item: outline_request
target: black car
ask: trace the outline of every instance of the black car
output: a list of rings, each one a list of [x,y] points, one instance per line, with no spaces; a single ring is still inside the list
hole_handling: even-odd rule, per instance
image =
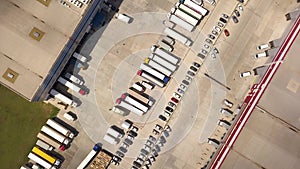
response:
[[[238,23],[239,22],[236,16],[232,16],[232,18],[234,22],[234,23]]]
[[[128,135],[135,137],[137,136],[137,133],[131,130],[128,132]]]
[[[165,109],[170,112],[173,112],[173,109],[171,107],[167,106],[166,107]]]
[[[195,73],[191,72],[192,71],[187,71],[187,74],[191,76],[195,76]]]
[[[195,72],[197,72],[197,68],[193,67],[195,66],[190,66],[190,70],[191,70]]]
[[[198,68],[200,68],[201,65],[199,63],[195,62],[193,62],[193,65]]]
[[[219,20],[225,24],[227,23],[227,20],[223,19],[225,18],[220,17]]]
[[[116,153],[119,157],[123,158],[124,156],[124,154],[122,152],[118,151]]]
[[[190,83],[186,80],[183,80],[182,83],[188,86],[189,84]]]
[[[163,120],[161,121],[166,121],[167,119],[165,116],[161,115],[157,116],[159,117],[159,119]]]

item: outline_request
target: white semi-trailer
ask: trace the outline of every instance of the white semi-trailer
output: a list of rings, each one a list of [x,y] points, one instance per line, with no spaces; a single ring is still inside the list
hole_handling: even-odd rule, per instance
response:
[[[59,149],[63,151],[65,150],[65,145],[61,144],[63,143],[58,143],[58,142],[42,133],[38,133],[37,137],[41,140],[47,143],[57,149]]]
[[[73,82],[74,83],[78,84],[79,85],[83,85],[83,81],[80,80],[80,79],[73,75],[69,73],[66,73],[65,75],[65,79],[66,78]]]
[[[184,3],[183,4],[189,7],[203,16],[206,16],[208,14],[208,10],[203,7],[200,5],[196,3],[191,0],[184,0]]]
[[[46,169],[56,169],[56,167],[52,165],[45,160],[38,156],[32,153],[29,153],[28,156],[28,158],[37,163]]]
[[[84,56],[80,54],[75,52],[73,55],[73,57],[74,57],[82,62],[87,62],[87,58]]]
[[[110,127],[109,129],[108,127],[107,134],[109,134],[114,137],[117,138],[122,138],[124,135],[116,130]]]
[[[159,71],[167,76],[171,76],[173,72],[168,69],[162,65],[157,62],[154,61],[149,59],[150,58],[148,58],[144,60],[144,62],[155,69]]]
[[[37,140],[36,145],[44,149],[45,150],[51,151],[55,148],[54,147],[45,142],[41,140]]]
[[[107,134],[103,136],[105,137],[103,139],[107,142],[114,145],[118,144],[119,140],[119,139],[116,138],[110,135],[111,134]]]
[[[149,73],[142,70],[138,70],[137,72],[137,76],[138,75],[150,81],[156,85],[162,88],[163,87],[165,86],[165,83],[161,80],[150,74]]]
[[[122,99],[117,99],[116,103],[120,106],[127,109],[128,110],[140,116],[141,116],[145,113],[143,111],[130,104],[126,102],[121,100]]]
[[[203,16],[202,15],[191,8],[185,5],[178,2],[175,4],[175,7],[183,11],[196,19],[201,20]]]
[[[147,72],[157,78],[161,80],[166,84],[167,84],[170,79],[169,77],[158,71],[152,68],[146,64],[144,63],[143,62],[140,66],[140,69],[146,72]]]
[[[96,144],[93,148],[84,159],[77,168],[78,169],[82,169],[86,168],[86,167],[92,160],[95,156],[101,149],[101,147],[97,145]]]
[[[171,8],[171,14],[175,15],[180,18],[184,20],[190,24],[194,26],[197,26],[199,22],[199,20],[191,16],[183,11],[178,9],[179,8]]]
[[[55,90],[56,89],[51,89],[50,94],[56,98],[69,105],[73,107],[77,107],[78,105],[78,104],[69,98]]]
[[[55,121],[51,119],[48,119],[46,123],[48,125],[57,131],[68,137],[72,139],[74,137],[74,133],[73,133],[65,127]]]
[[[178,57],[171,53],[164,50],[163,49],[156,46],[152,46],[151,49],[152,52],[160,56],[171,63],[175,65],[177,65],[179,62],[180,61]]]
[[[186,21],[178,17],[177,16],[170,13],[167,14],[167,18],[168,18],[170,22],[172,22],[177,25],[191,32],[194,30],[195,26],[192,25]]]
[[[59,82],[67,87],[72,90],[81,94],[81,95],[85,95],[86,93],[84,90],[72,83],[61,77],[58,78],[58,82]]]
[[[148,105],[142,102],[143,101],[137,101],[139,100],[129,95],[123,94],[122,94],[121,98],[125,101],[136,107],[144,112],[147,112],[149,109]]]
[[[164,33],[168,35],[169,36],[170,36],[175,39],[187,46],[191,46],[192,45],[192,41],[184,35],[183,35],[175,30],[168,27],[166,29],[165,27]]]
[[[41,130],[41,131],[50,136],[59,142],[64,144],[67,145],[70,143],[70,139],[54,130],[49,127],[45,126],[43,126]]]
[[[151,53],[148,58],[149,58],[149,61],[152,60],[164,66],[170,70],[174,72],[177,68],[177,66],[164,59],[164,58],[154,53]],[[144,62],[147,63],[148,61],[146,58]]]

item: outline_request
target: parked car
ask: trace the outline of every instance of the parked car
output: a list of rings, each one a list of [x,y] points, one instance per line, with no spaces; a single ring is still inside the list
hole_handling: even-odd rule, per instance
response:
[[[222,28],[223,26],[224,28],[224,24],[220,22],[217,22],[217,25]]]
[[[167,119],[165,116],[161,115],[157,116],[159,117],[159,119],[163,120],[161,121],[166,121]]]
[[[183,95],[184,94],[184,90],[183,90],[179,88],[178,87],[177,92],[178,92]]]
[[[270,44],[268,43],[266,44],[262,44],[257,46],[256,48],[257,50],[261,50],[266,49],[270,47]]]
[[[223,19],[225,18],[220,17],[219,20],[225,24],[227,23],[227,20]]]
[[[153,142],[157,141],[156,140],[156,138],[151,135],[150,135],[148,139]]]
[[[214,36],[210,34],[208,34],[208,37],[213,40],[215,39],[215,36]]]
[[[154,129],[153,128],[152,133],[155,135],[159,135],[160,133],[160,132]]]
[[[189,82],[186,80],[184,80],[181,82],[187,86],[189,85]]]
[[[247,72],[242,72],[240,75],[241,78],[244,77],[250,76],[251,74],[251,72],[249,71],[245,71]]]
[[[156,129],[160,131],[164,128],[158,124],[156,124],[155,126],[155,130]]]
[[[171,115],[169,112],[165,111],[164,110],[164,115],[169,118]]]
[[[227,107],[232,108],[233,104],[233,103],[226,99],[224,99],[223,102]]]
[[[179,102],[181,99],[181,95],[177,94],[179,93],[174,92],[173,94],[173,98],[174,96]]]
[[[201,65],[199,63],[195,62],[193,62],[193,65],[198,68],[200,68]]]
[[[165,109],[170,112],[173,112],[174,111],[171,107],[167,106]]]
[[[230,17],[226,14],[224,13],[223,12],[222,17],[228,20],[229,18]]]
[[[168,105],[172,108],[176,108],[176,104],[170,101],[169,100]]]
[[[238,10],[234,10],[235,15],[238,17],[240,17],[240,14]]]
[[[224,33],[226,37],[227,35],[227,37],[231,35],[230,34],[228,30],[226,29],[224,29]]]
[[[215,26],[212,28],[218,32],[221,32],[221,28],[217,26]]]
[[[172,97],[171,99],[174,103],[178,103],[179,102],[176,98]]]
[[[211,40],[207,38],[207,39],[204,40],[209,44],[212,44],[212,40]]]
[[[218,32],[214,30],[212,30],[212,34],[216,36],[218,36]]]
[[[195,73],[191,72],[192,71],[187,71],[187,74],[191,76],[195,76]]]
[[[233,21],[234,23],[238,23],[239,22],[236,16],[232,16]]]
[[[210,50],[211,47],[209,45],[205,44],[204,43],[204,48],[208,50]]]
[[[206,50],[202,49],[201,52],[202,53],[205,55],[208,53]]]

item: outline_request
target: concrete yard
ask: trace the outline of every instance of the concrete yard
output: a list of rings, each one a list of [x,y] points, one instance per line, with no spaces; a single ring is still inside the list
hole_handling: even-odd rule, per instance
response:
[[[205,17],[193,32],[188,32],[176,27],[180,31],[192,39],[194,43],[190,48],[176,41],[173,53],[181,59],[179,68],[172,77],[167,87],[163,88],[156,87],[147,93],[155,99],[155,105],[144,116],[138,116],[132,113],[124,117],[109,110],[115,105],[115,100],[121,96],[135,82],[144,80],[135,74],[140,65],[150,53],[150,47],[162,39],[165,26],[166,15],[177,1],[173,0],[164,1],[154,0],[124,0],[120,7],[120,13],[124,13],[134,18],[133,22],[129,24],[113,19],[106,25],[91,36],[82,48],[81,53],[87,56],[91,56],[87,70],[83,70],[78,73],[85,79],[85,84],[89,89],[89,94],[85,96],[74,95],[83,102],[75,111],[80,119],[74,125],[79,131],[79,135],[72,144],[73,148],[63,167],[72,169],[80,163],[88,152],[92,149],[93,143],[101,143],[104,149],[114,153],[118,150],[122,141],[117,145],[112,145],[103,140],[106,130],[112,125],[120,126],[125,119],[130,119],[139,129],[137,137],[129,148],[119,167],[111,164],[109,168],[130,168],[133,162],[138,156],[149,135],[153,135],[152,130],[156,123],[163,124],[158,118],[167,104],[173,93],[184,78],[188,69],[193,62],[203,63],[169,122],[171,129],[168,136],[164,136],[166,141],[151,168],[176,169],[183,169],[202,168],[209,160],[216,149],[206,141],[209,137],[221,140],[228,130],[216,124],[219,118],[235,119],[233,116],[225,117],[218,111],[224,106],[222,101],[226,98],[234,103],[232,110],[236,109],[242,102],[246,94],[256,77],[252,76],[244,78],[239,77],[240,73],[266,63],[267,58],[255,59],[257,45],[268,42],[281,36],[288,24],[284,15],[298,6],[295,1],[280,0],[275,2],[271,0],[262,0],[258,1],[250,0],[243,6],[244,10],[240,12],[239,23],[235,24],[231,18],[225,27],[231,34],[227,38],[222,31],[214,46],[219,50],[219,54],[215,59],[208,55],[205,60],[200,59],[197,55],[203,46],[205,40],[223,12],[231,16],[238,3],[237,1],[219,0],[214,7],[204,1],[204,7],[210,10],[209,15]],[[286,146],[286,151],[281,152],[282,148],[278,145],[286,145],[290,139],[295,143],[299,142],[299,135],[295,135],[292,131],[274,121],[268,113],[263,114],[257,109],[253,114],[244,130],[224,164],[222,168],[257,168],[261,167],[272,168],[295,168],[299,162],[299,147]],[[259,105],[272,114],[276,106],[266,106],[264,97]],[[299,127],[299,117],[289,119],[295,127]],[[273,160],[281,157],[286,161],[277,165]],[[274,116],[285,116],[279,112]],[[270,139],[271,145],[267,144]],[[209,79],[205,74],[210,75]],[[296,108],[291,109],[296,112]]]

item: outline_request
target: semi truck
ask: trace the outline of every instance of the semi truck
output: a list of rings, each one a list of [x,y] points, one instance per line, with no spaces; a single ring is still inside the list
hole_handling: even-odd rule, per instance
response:
[[[194,26],[197,26],[199,22],[199,20],[191,16],[183,11],[178,9],[179,8],[171,8],[171,14],[175,15],[180,18],[184,20],[190,24]]]
[[[58,83],[59,82],[67,87],[72,90],[76,92],[82,94],[80,95],[85,95],[86,93],[84,90],[72,83],[61,77],[59,77],[58,79]]]
[[[178,17],[177,16],[170,13],[167,14],[167,18],[168,18],[170,22],[172,22],[177,25],[178,25],[186,30],[189,30],[187,31],[192,32],[194,30],[195,26],[192,25],[186,21]]]
[[[165,35],[166,33],[167,35],[172,37],[182,43],[187,46],[191,46],[192,45],[192,41],[188,38],[175,30],[168,27],[164,30]]]
[[[125,101],[136,107],[144,112],[147,112],[149,109],[148,105],[129,95],[123,94],[122,94],[121,98]]]
[[[77,103],[64,95],[60,93],[54,89],[51,89],[50,94],[55,97],[55,98],[60,100],[65,103],[73,107],[77,107],[78,105]]]
[[[119,142],[117,138],[115,138],[109,134],[104,135],[104,138],[103,139],[107,142],[114,145],[118,144],[118,142]]]
[[[101,149],[101,147],[96,144],[93,148],[84,159],[79,165],[77,168],[78,169],[82,169],[86,168],[86,167],[92,160]]]
[[[66,147],[62,144],[60,143],[59,143],[51,138],[42,133],[38,133],[37,137],[41,140],[47,143],[57,149],[59,149],[63,151],[64,151]]]
[[[147,105],[151,106],[153,105],[153,101],[149,100],[149,98],[145,96],[146,95],[140,93],[133,88],[131,86],[127,91],[127,92],[129,95],[129,96],[133,97]]]
[[[36,143],[36,145],[44,149],[45,150],[51,151],[55,148],[54,147],[43,141],[38,139]]]
[[[163,49],[156,46],[152,46],[151,49],[152,52],[160,56],[171,63],[175,65],[177,65],[179,62],[179,58],[173,54],[164,50]],[[159,61],[158,63],[160,63]]]
[[[153,68],[159,71],[169,77],[171,76],[173,72],[168,69],[162,65],[161,65],[158,63],[154,61],[147,58],[144,60],[144,62]]]
[[[207,15],[208,14],[208,10],[204,8],[198,4],[194,2],[191,0],[184,0],[183,4],[189,7],[203,16],[203,17]]]
[[[120,99],[117,99],[116,104],[117,102],[118,106],[120,106],[136,114],[140,116],[141,116],[145,113],[143,111],[128,103]]]
[[[73,137],[74,139],[74,133],[73,133],[65,127],[55,121],[51,119],[48,119],[46,123],[46,124],[62,134],[72,139]]]
[[[199,13],[195,11],[189,7],[185,5],[178,2],[175,4],[175,7],[186,13],[187,13],[191,16],[198,20],[201,20],[203,16]]]
[[[80,54],[75,52],[74,54],[73,52],[73,57],[81,61],[82,62],[87,62],[87,58],[84,56]]]
[[[48,162],[53,165],[58,166],[61,164],[61,161],[58,159],[52,156],[51,156],[37,147],[33,147],[32,152],[42,158]]]
[[[28,158],[33,161],[37,163],[46,169],[57,169],[57,168],[46,161],[40,157],[36,155],[35,154],[30,152],[28,155]]]
[[[73,75],[69,73],[67,73],[64,75],[65,77],[66,78],[74,83],[79,85],[83,85],[83,81],[80,80],[80,79]]]
[[[43,132],[53,138],[59,142],[64,144],[67,145],[70,143],[70,139],[57,132],[49,127],[45,126],[43,126],[41,130]]]
[[[165,84],[168,83],[168,82],[170,78],[162,73],[152,68],[146,64],[144,63],[143,62],[140,66],[140,69],[146,72],[147,72],[155,77],[156,77],[164,82]]]
[[[150,81],[156,85],[162,88],[163,87],[165,86],[164,82],[160,80],[152,75],[142,70],[138,70],[137,72],[137,76],[138,75]]]
[[[119,139],[123,137],[125,135],[116,130],[111,127],[109,129],[108,127],[107,134],[109,134],[114,137],[116,138],[120,138]]]
[[[148,61],[152,60],[164,66],[170,70],[174,72],[177,68],[177,66],[164,59],[164,58],[154,53],[151,53],[148,58],[149,58],[149,60],[147,59],[144,60],[145,63],[148,63]]]

